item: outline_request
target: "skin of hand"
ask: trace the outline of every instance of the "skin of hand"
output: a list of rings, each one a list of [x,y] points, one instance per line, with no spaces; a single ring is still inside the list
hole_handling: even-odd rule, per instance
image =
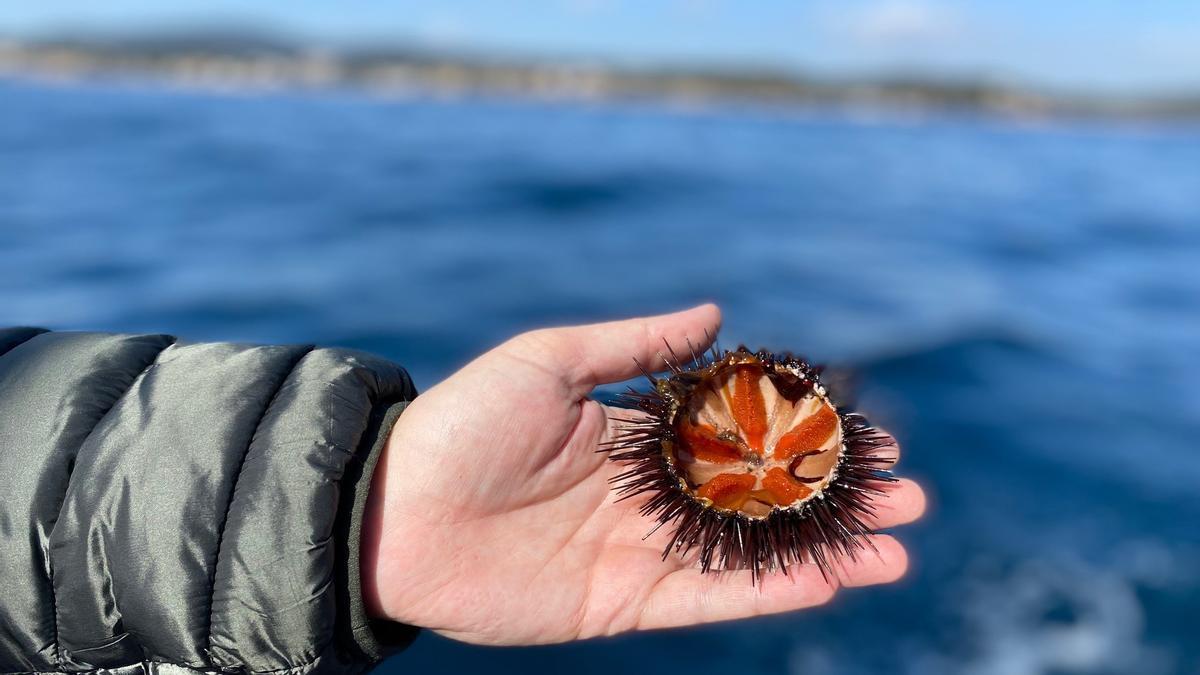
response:
[[[595,386],[625,380],[640,374],[634,360],[661,370],[664,339],[674,346],[718,333],[721,313],[712,304],[673,314],[585,326],[537,330],[520,335],[489,351],[416,399],[399,418],[374,475],[364,523],[361,565],[365,601],[370,614],[430,629],[452,638],[477,644],[506,645],[553,643],[625,632],[735,619],[817,606],[830,600],[839,586],[861,586],[895,581],[905,573],[908,557],[898,541],[887,535],[872,535],[879,554],[867,551],[855,561],[842,560],[835,580],[827,582],[813,564],[793,564],[788,575],[769,572],[758,586],[751,584],[748,571],[702,574],[691,559],[661,558],[669,526],[644,540],[654,521],[637,513],[641,499],[616,502],[608,480],[622,469],[597,449],[617,428],[609,409],[587,397]],[[920,486],[902,479],[876,502],[878,529],[915,521],[926,507]],[[898,458],[895,444],[879,452]]]

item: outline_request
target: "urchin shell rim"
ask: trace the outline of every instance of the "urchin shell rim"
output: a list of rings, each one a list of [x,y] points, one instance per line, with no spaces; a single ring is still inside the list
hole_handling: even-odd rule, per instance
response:
[[[885,494],[885,486],[897,480],[888,468],[893,461],[874,452],[892,443],[894,439],[871,425],[863,415],[833,400],[820,380],[821,367],[789,353],[776,355],[764,350],[751,352],[742,345],[735,350],[721,350],[713,340],[711,349],[699,354],[688,341],[690,360],[682,360],[664,340],[669,357],[660,353],[670,375],[660,379],[638,363],[653,388],[645,393],[631,387],[612,401],[617,408],[642,410],[650,415],[650,420],[639,420],[613,415],[615,433],[600,449],[613,461],[630,467],[609,479],[619,502],[650,493],[639,512],[658,521],[642,539],[648,538],[667,524],[675,528],[662,553],[664,561],[674,552],[682,556],[698,548],[701,573],[749,569],[753,583],[758,583],[764,571],[781,570],[788,574],[791,563],[814,563],[827,581],[835,573],[834,566],[842,556],[854,561],[863,550],[878,551],[869,537],[875,530],[864,520],[876,514],[870,498]],[[838,461],[823,489],[812,498],[788,507],[774,508],[765,517],[752,517],[740,512],[719,508],[696,496],[678,474],[675,464],[667,456],[664,440],[673,439],[674,410],[659,384],[686,373],[703,370],[741,351],[775,367],[782,365],[811,379],[811,387],[821,393],[836,411],[843,436]]]

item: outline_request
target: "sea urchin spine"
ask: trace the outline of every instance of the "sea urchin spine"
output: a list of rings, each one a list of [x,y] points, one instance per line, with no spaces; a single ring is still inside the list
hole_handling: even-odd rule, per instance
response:
[[[644,393],[631,388],[614,401],[617,406],[641,411],[644,415],[617,418],[617,430],[605,448],[612,460],[629,466],[611,480],[622,500],[648,494],[640,513],[658,521],[648,535],[665,525],[675,526],[662,557],[696,550],[702,571],[748,569],[755,584],[764,573],[798,562],[814,562],[828,579],[838,556],[853,558],[871,545],[872,497],[882,494],[886,484],[895,480],[887,469],[891,461],[877,450],[893,442],[890,436],[869,425],[865,417],[835,405],[820,380],[820,369],[795,356],[748,351],[745,347],[723,352],[716,347],[698,355],[689,343],[690,358],[682,361],[667,344],[669,372],[660,377],[642,369],[653,389]]]

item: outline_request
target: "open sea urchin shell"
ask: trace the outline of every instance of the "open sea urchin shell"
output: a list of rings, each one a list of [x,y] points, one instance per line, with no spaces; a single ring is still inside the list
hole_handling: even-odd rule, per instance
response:
[[[871,497],[882,493],[885,484],[895,480],[886,468],[891,460],[876,453],[893,439],[869,424],[864,417],[834,403],[820,379],[820,369],[793,355],[746,350],[695,352],[689,344],[689,358],[682,361],[668,345],[668,373],[659,377],[642,368],[653,389],[644,393],[631,388],[613,402],[618,406],[640,410],[645,416],[619,417],[616,435],[605,448],[613,460],[630,466],[611,480],[621,499],[650,495],[640,512],[659,521],[648,535],[668,524],[675,526],[662,557],[697,550],[701,570],[749,569],[756,583],[764,570],[784,569],[793,562],[814,562],[828,579],[838,556],[851,558],[871,547],[868,519],[873,513]]]

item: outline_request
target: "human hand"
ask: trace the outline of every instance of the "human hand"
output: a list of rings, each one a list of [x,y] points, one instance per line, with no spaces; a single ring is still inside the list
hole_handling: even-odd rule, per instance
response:
[[[670,526],[643,540],[654,521],[638,514],[639,498],[616,503],[608,480],[622,469],[597,450],[616,430],[606,407],[587,398],[594,387],[639,375],[634,358],[654,371],[665,367],[658,350],[716,333],[721,319],[716,306],[707,305],[674,314],[586,326],[538,330],[520,335],[486,353],[416,399],[399,418],[374,476],[364,524],[362,559],[364,598],[371,614],[431,629],[451,638],[484,645],[552,643],[635,630],[689,625],[800,609],[826,603],[839,587],[892,582],[904,574],[908,561],[903,547],[889,535],[871,535],[877,551],[839,562],[835,579],[825,580],[816,564],[792,564],[789,575],[771,572],[753,586],[748,571],[702,574],[689,557],[661,557]],[[924,511],[925,497],[917,484],[901,478],[876,503],[875,528],[886,528],[914,521]],[[898,450],[894,444],[878,451],[896,458]]]

